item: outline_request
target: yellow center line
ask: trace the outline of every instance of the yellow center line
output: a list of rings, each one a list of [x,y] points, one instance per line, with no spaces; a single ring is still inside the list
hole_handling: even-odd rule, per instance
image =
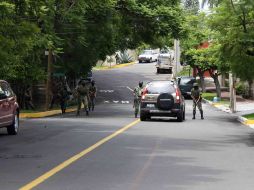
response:
[[[32,189],[51,177],[62,170],[78,160],[86,155],[90,152],[107,142],[125,131],[137,124],[141,120],[135,120],[135,121],[120,129],[107,137],[106,137],[93,145],[77,154],[65,161],[60,164],[44,174],[37,178],[31,182],[20,188],[19,190],[28,190]]]

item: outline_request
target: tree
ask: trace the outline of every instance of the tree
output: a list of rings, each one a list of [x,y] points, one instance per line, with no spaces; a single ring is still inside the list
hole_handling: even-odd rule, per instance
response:
[[[244,81],[248,81],[249,85],[249,96],[253,97],[252,85],[254,77],[254,69],[253,65],[254,61],[254,46],[253,42],[254,32],[254,27],[252,23],[254,16],[254,2],[247,0],[241,0],[236,2],[232,0],[230,1],[226,1],[221,3],[221,5],[217,8],[215,13],[211,15],[210,23],[212,28],[220,34],[218,37],[218,41],[221,45],[220,51],[224,58],[230,62],[230,67],[235,74]]]
[[[202,89],[203,92],[205,92],[204,72],[206,71],[206,67],[204,67],[199,63],[203,63],[202,61],[197,63],[197,59],[199,55],[200,57],[200,51],[196,50],[199,49],[201,44],[208,41],[209,39],[209,30],[205,24],[206,22],[206,17],[204,13],[199,13],[201,14],[195,15],[191,14],[187,16],[186,17],[186,23],[187,37],[182,40],[182,55],[181,60],[186,63],[190,65],[193,69],[197,69],[198,73],[197,74],[199,75]]]
[[[38,27],[33,23],[26,19],[24,13],[24,2],[20,1],[14,3],[8,2],[1,2],[0,5],[0,72],[0,78],[7,80],[13,84],[15,84],[14,89],[18,97],[19,102],[22,103],[22,95],[25,89],[29,85],[39,80],[43,79],[44,74],[44,70],[42,68],[41,56],[43,52],[40,52],[40,47],[42,43],[40,36],[40,31]]]
[[[84,75],[96,64],[98,60],[105,60],[107,55],[111,55],[118,50],[124,50],[128,48],[134,49],[145,43],[156,47],[164,46],[167,42],[173,38],[180,38],[184,36],[183,27],[184,20],[180,6],[180,0],[156,0],[152,1],[148,0],[80,0],[76,1],[62,0],[50,0],[46,1],[42,0],[33,1],[23,0],[16,1],[10,0],[6,0],[0,2],[0,61],[1,65],[0,78],[19,83],[17,86],[23,86],[37,82],[46,78],[45,50],[48,49],[53,52],[54,57],[53,72],[60,72],[65,74],[69,78],[75,79]]]

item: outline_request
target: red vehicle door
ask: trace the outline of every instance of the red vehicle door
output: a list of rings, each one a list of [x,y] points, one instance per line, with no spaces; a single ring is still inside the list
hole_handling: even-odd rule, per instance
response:
[[[6,98],[1,100],[0,101],[0,124],[1,126],[5,126],[11,124],[13,121],[13,113],[15,102],[15,97],[14,99],[13,94],[9,87],[9,85],[5,82],[0,82],[0,89],[1,93],[6,95]]]

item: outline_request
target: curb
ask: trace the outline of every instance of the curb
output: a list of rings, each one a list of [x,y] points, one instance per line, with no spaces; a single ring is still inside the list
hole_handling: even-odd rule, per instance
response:
[[[93,68],[93,70],[108,70],[112,69],[121,68],[133,65],[137,62],[130,62],[132,63],[120,64],[116,65],[109,67],[109,66],[98,68]]]
[[[245,125],[246,126],[250,127],[250,128],[254,129],[254,120],[248,120],[248,119],[241,116],[238,116],[237,120],[241,123]]]
[[[204,99],[203,99],[204,101],[214,107],[215,107],[220,110],[224,112],[232,114],[232,111],[231,113],[230,109],[219,103],[214,103],[208,100]],[[238,121],[244,125],[249,127],[253,129],[254,129],[254,120],[250,120],[242,116],[238,116],[237,121]]]
[[[215,103],[211,101],[207,100],[203,98],[203,101],[220,110],[227,113],[232,113],[228,107],[224,106],[224,105],[219,103]]]
[[[54,110],[50,111],[41,112],[33,113],[20,113],[20,118],[24,119],[33,118],[42,118],[52,116],[57,115],[62,113],[61,110]],[[67,109],[66,112],[67,113],[76,111],[76,109],[72,108],[71,109]]]

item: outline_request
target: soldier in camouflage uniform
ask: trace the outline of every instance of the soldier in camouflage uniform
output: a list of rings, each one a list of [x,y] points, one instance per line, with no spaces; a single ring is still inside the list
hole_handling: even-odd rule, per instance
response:
[[[135,115],[136,119],[139,112],[140,108],[141,96],[142,96],[143,82],[140,81],[139,84],[140,85],[136,87],[133,92],[134,98],[134,106],[133,106],[135,110]]]
[[[81,107],[82,102],[84,104],[84,108],[86,112],[87,117],[89,115],[88,106],[88,89],[86,85],[85,81],[80,81],[76,90],[77,92],[77,101],[78,105],[77,112],[77,117],[80,113]]]
[[[191,96],[193,100],[193,118],[191,119],[195,119],[196,112],[196,108],[197,106],[199,110],[201,115],[201,119],[204,119],[203,115],[202,104],[202,96],[201,98],[202,93],[200,92],[199,87],[197,83],[195,83],[194,82],[193,87],[191,91]]]
[[[90,99],[89,104],[89,112],[90,110],[91,108],[93,112],[94,110],[95,104],[95,100],[97,92],[97,89],[95,85],[95,81],[93,81],[92,80],[91,85],[89,89],[89,101]]]

